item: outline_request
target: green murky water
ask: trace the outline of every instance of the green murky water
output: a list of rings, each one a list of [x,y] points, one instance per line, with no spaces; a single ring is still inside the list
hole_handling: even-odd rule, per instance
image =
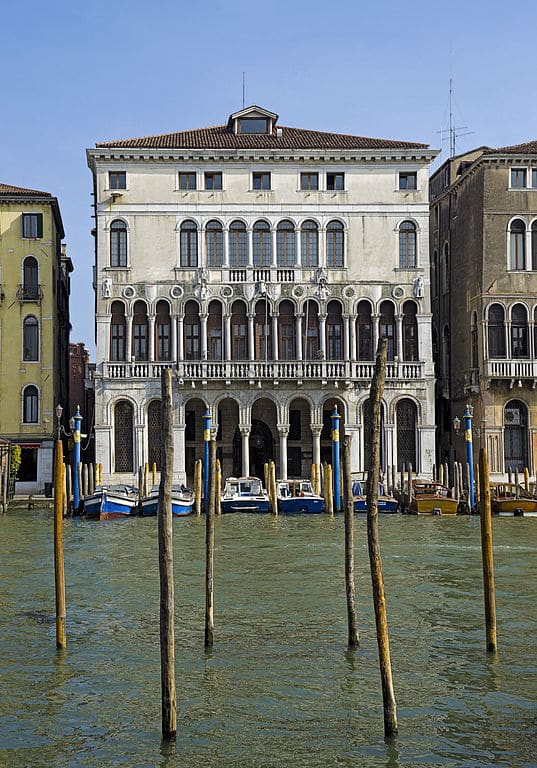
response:
[[[101,523],[69,519],[64,526],[68,649],[58,653],[55,648],[52,512],[20,510],[0,517],[0,623],[2,684],[0,688],[0,767],[13,768],[28,766],[229,767],[334,767],[490,766],[510,768],[537,765],[537,586],[537,519],[495,518],[494,531],[499,655],[492,658],[485,650],[479,523],[475,518],[381,517],[380,526],[395,692],[398,706],[399,736],[392,744],[384,741],[381,697],[364,518],[356,518],[356,577],[361,646],[355,653],[346,648],[346,613],[343,570],[343,518],[228,515],[217,521],[215,576],[215,646],[211,653],[204,652],[204,519],[188,518],[174,521],[178,736],[175,746],[162,745],[160,731],[159,601],[156,518]]]

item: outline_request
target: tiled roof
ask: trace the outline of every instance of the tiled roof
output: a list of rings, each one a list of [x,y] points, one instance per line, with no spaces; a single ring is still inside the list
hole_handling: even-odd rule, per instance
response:
[[[429,144],[379,139],[278,126],[272,134],[235,134],[228,124],[211,127],[152,136],[96,143],[96,147],[103,148],[201,149],[288,150],[327,149],[350,150],[407,149],[427,149]]]
[[[44,196],[51,197],[51,193],[28,189],[0,183],[0,196],[12,196],[16,195],[29,196]]]
[[[490,154],[524,154],[537,153],[537,139],[526,143],[490,150]]]

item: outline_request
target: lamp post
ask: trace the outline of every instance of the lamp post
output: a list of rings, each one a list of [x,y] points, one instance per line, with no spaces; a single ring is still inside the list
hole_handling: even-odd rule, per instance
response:
[[[333,475],[333,481],[334,511],[339,512],[341,507],[341,489],[340,466],[340,453],[339,430],[339,421],[341,417],[338,412],[337,405],[334,405],[334,410],[331,417],[332,421],[332,453]]]
[[[211,426],[211,415],[208,407],[203,417],[204,419],[204,465],[203,484],[204,506],[206,514],[208,512],[209,496],[209,446]]]

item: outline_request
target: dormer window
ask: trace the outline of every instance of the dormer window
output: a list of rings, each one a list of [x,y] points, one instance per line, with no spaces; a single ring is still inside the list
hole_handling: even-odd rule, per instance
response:
[[[245,134],[269,134],[269,120],[265,118],[240,118],[238,121],[238,133]]]

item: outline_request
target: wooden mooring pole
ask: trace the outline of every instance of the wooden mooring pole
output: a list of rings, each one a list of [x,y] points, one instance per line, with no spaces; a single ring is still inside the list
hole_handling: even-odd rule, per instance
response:
[[[368,544],[375,614],[384,711],[384,732],[386,737],[394,737],[398,731],[396,705],[392,678],[386,606],[378,527],[378,485],[380,466],[381,405],[386,374],[387,350],[387,338],[381,338],[378,343],[376,363],[369,398],[371,431],[368,437],[369,443],[369,464],[366,484]],[[411,469],[409,475],[409,484],[411,484]]]
[[[56,619],[56,647],[60,649],[66,647],[66,609],[63,541],[63,474],[64,470],[63,455],[63,445],[60,438],[56,442],[54,482],[54,555],[55,577]]]
[[[348,646],[353,649],[360,645],[356,607],[354,569],[354,500],[352,490],[351,463],[350,459],[352,435],[345,435],[343,439],[343,467],[345,530],[345,575],[348,629]]]
[[[160,589],[160,634],[161,668],[162,720],[162,734],[164,739],[176,740],[176,699],[174,637],[174,594],[173,561],[172,508],[173,458],[172,396],[171,369],[163,369],[161,376],[162,420],[162,466],[159,490],[158,523]]]
[[[497,652],[494,570],[493,557],[492,538],[491,503],[488,461],[485,449],[481,448],[479,457],[480,483],[481,496],[480,501],[480,520],[483,574],[484,586],[484,600],[486,627],[486,644],[488,652]]]
[[[216,441],[210,438],[209,443],[209,498],[206,507],[206,599],[205,622],[205,648],[213,647],[214,639],[214,532],[216,497]]]

